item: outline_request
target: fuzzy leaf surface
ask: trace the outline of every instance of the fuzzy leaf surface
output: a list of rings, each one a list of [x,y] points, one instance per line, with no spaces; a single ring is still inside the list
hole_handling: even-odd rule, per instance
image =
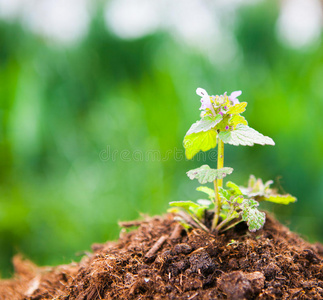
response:
[[[200,151],[207,151],[211,149],[216,147],[217,143],[217,133],[216,131],[211,129],[205,132],[203,131],[197,133],[193,133],[185,136],[184,141],[185,154],[187,158],[187,159],[191,159]]]
[[[225,167],[220,169],[212,169],[207,165],[202,165],[201,167],[188,171],[187,174],[188,176],[191,180],[196,179],[198,180],[200,184],[204,184],[208,182],[212,182],[216,179],[222,179],[229,174],[233,173],[233,169],[229,167]]]
[[[191,135],[193,133],[197,133],[203,131],[205,132],[216,126],[222,119],[223,117],[219,114],[214,117],[207,116],[198,121],[191,125],[190,129],[187,131],[186,136],[189,135]]]
[[[248,227],[249,231],[254,232],[262,228],[265,222],[265,213],[259,211],[257,208],[260,204],[258,202],[252,199],[245,199],[242,204],[241,206],[242,210],[242,220],[247,222]]]
[[[238,145],[249,146],[253,146],[254,144],[269,145],[275,145],[274,141],[269,137],[263,135],[257,131],[250,127],[242,124],[238,124],[235,130],[229,131],[223,131],[219,133],[219,138],[225,143],[226,143],[237,146]]]

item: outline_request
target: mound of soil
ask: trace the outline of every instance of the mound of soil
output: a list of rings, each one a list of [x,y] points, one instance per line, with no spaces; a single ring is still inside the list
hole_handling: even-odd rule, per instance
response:
[[[93,253],[88,253],[81,262],[55,267],[37,267],[29,261],[23,260],[19,256],[14,258],[15,274],[14,279],[0,281],[0,299],[65,299],[87,300],[92,299],[273,299],[323,299],[323,246],[319,244],[311,245],[269,216],[263,229],[254,233],[248,232],[246,225],[242,223],[234,228],[222,234],[214,235],[195,229],[188,233],[174,221],[172,214],[167,216],[120,224],[124,227],[134,226],[139,228],[128,233],[123,232],[119,241],[92,245]]]

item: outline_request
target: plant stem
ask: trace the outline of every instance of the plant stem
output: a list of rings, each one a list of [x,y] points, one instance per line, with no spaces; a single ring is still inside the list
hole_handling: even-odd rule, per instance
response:
[[[216,228],[217,231],[219,231],[230,222],[236,217],[234,217],[230,216],[232,217],[228,217],[219,224]]]
[[[215,197],[215,201],[214,205],[215,205],[214,215],[212,223],[212,227],[211,230],[214,230],[216,228],[219,218],[219,207],[220,197],[218,192],[218,188],[217,179],[215,179],[214,182]]]
[[[229,226],[227,226],[224,230],[223,228],[222,232],[225,231],[226,231],[234,227],[238,224],[242,222],[244,220],[241,219],[233,223]]]
[[[224,167],[224,144],[222,140],[220,139],[218,139],[218,156],[217,165],[217,169],[220,169]],[[217,183],[218,187],[222,187],[223,185],[223,179],[217,179]]]
[[[214,180],[215,198],[215,211],[213,220],[212,225],[212,230],[216,228],[219,218],[220,211],[221,207],[221,201],[219,193],[219,187],[221,187],[222,189],[223,183],[223,179],[216,179]],[[217,169],[219,169],[223,168],[224,164],[224,144],[222,140],[218,138],[218,154],[217,165]]]
[[[209,232],[209,230],[202,222],[198,220],[199,219],[194,216],[195,215],[190,214],[190,215],[195,222],[200,226],[200,228],[207,232]]]

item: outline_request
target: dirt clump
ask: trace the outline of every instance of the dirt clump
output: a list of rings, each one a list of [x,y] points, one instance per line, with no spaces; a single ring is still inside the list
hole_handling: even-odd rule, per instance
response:
[[[264,228],[254,233],[249,232],[246,225],[242,223],[224,233],[217,235],[210,234],[198,229],[187,232],[174,221],[172,214],[161,217],[148,218],[142,221],[123,223],[124,227],[137,226],[135,230],[121,234],[119,241],[92,245],[93,252],[84,257],[81,262],[57,267],[37,267],[30,262],[17,257],[14,259],[15,273],[14,279],[0,281],[0,299],[8,300],[23,299],[29,300],[44,299],[79,300],[104,299],[246,299],[323,299],[323,261],[321,244],[309,244],[268,215]]]

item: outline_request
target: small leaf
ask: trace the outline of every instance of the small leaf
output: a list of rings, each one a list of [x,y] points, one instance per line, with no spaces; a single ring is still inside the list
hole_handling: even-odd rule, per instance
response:
[[[217,143],[217,133],[216,131],[211,129],[211,130],[205,132],[203,131],[197,133],[193,133],[189,135],[186,135],[184,139],[185,154],[187,158],[187,159],[191,159],[200,151],[207,151],[211,149],[216,147]]]
[[[226,219],[227,215],[227,214],[226,210],[225,212],[220,212],[220,217],[222,220]]]
[[[242,220],[247,222],[248,227],[249,231],[254,232],[262,228],[265,222],[265,213],[259,211],[257,208],[260,204],[258,202],[252,199],[245,199],[242,204],[241,206],[242,210]]]
[[[248,187],[251,188],[255,185],[257,180],[255,176],[251,174],[248,181]]]
[[[178,201],[170,202],[169,205],[173,207],[175,206],[178,210],[178,208],[185,210],[197,223],[204,215],[204,211],[209,208],[209,207],[212,203],[211,201],[207,200],[199,199],[205,202],[203,203],[198,203],[198,204],[189,200],[185,201]]]
[[[215,198],[215,194],[214,189],[209,188],[205,186],[201,186],[195,189],[198,191],[199,191],[203,192],[209,196],[211,198]]]
[[[175,216],[174,219],[175,221],[179,222],[182,227],[186,230],[188,230],[192,228],[193,227],[189,224],[182,218],[178,216]]]
[[[264,191],[266,191],[270,190],[270,185],[271,185],[275,182],[272,180],[268,180],[264,185]]]
[[[271,180],[268,181],[264,184],[261,178],[257,179],[254,175],[250,175],[248,182],[248,187],[242,187],[241,185],[240,189],[244,195],[246,195],[249,197],[261,197],[268,196],[272,194],[272,189],[270,189],[270,185],[274,182]]]
[[[237,145],[252,146],[255,144],[268,145],[275,145],[274,141],[269,137],[263,135],[257,131],[250,127],[245,125],[240,124],[238,125],[237,125],[236,129],[231,131],[223,131],[219,133],[219,138],[225,143],[226,143],[237,146]]]
[[[262,200],[276,203],[281,204],[288,205],[289,203],[293,203],[297,201],[297,199],[289,194],[285,194],[287,195],[274,195],[266,196],[260,199]]]
[[[223,201],[230,201],[231,194],[225,189],[221,187],[218,188],[219,192],[219,193]]]
[[[178,213],[181,211],[180,209],[176,207],[171,207],[173,208],[168,208],[167,211],[169,213],[177,214]]]
[[[193,133],[197,133],[203,131],[205,132],[211,129],[217,125],[222,119],[223,117],[219,114],[214,117],[206,116],[204,117],[200,120],[194,123],[190,128],[186,134],[186,136],[187,136]]]
[[[238,186],[234,183],[230,181],[229,180],[226,184],[226,186],[232,190],[233,190],[234,194],[239,195],[243,194],[242,193],[239,187],[240,186]]]
[[[193,214],[199,219],[197,220],[201,220],[203,218],[205,211],[207,208],[206,206],[202,206],[197,209],[191,212],[195,213]]]
[[[233,239],[231,239],[229,243],[228,242],[227,246],[235,244],[239,244],[239,242]]]
[[[169,203],[170,206],[175,207],[173,206],[178,207],[180,207],[186,210],[188,210],[192,207],[193,208],[198,208],[199,206],[199,205],[192,201],[188,200],[186,201],[174,201]]]
[[[248,183],[248,187],[240,187],[241,190],[244,195],[255,198],[258,201],[267,201],[275,203],[288,205],[289,203],[293,203],[297,201],[297,199],[291,195],[287,194],[283,195],[277,194],[275,190],[270,188],[270,185],[274,182],[271,180],[266,181],[268,182],[263,183],[262,179],[260,178],[257,179],[254,175],[250,175],[250,177]]]
[[[200,184],[204,184],[208,182],[212,182],[216,179],[222,179],[227,175],[232,173],[233,169],[228,167],[223,168],[219,169],[212,169],[207,165],[202,165],[201,167],[188,171],[187,174],[188,176],[191,180],[196,179],[198,180]]]
[[[227,113],[228,114],[239,114],[244,112],[246,108],[247,104],[247,102],[243,102],[236,104],[229,109]]]
[[[231,202],[235,203],[240,204],[244,201],[244,199],[242,195],[238,195],[240,196],[235,197],[233,201]]]

